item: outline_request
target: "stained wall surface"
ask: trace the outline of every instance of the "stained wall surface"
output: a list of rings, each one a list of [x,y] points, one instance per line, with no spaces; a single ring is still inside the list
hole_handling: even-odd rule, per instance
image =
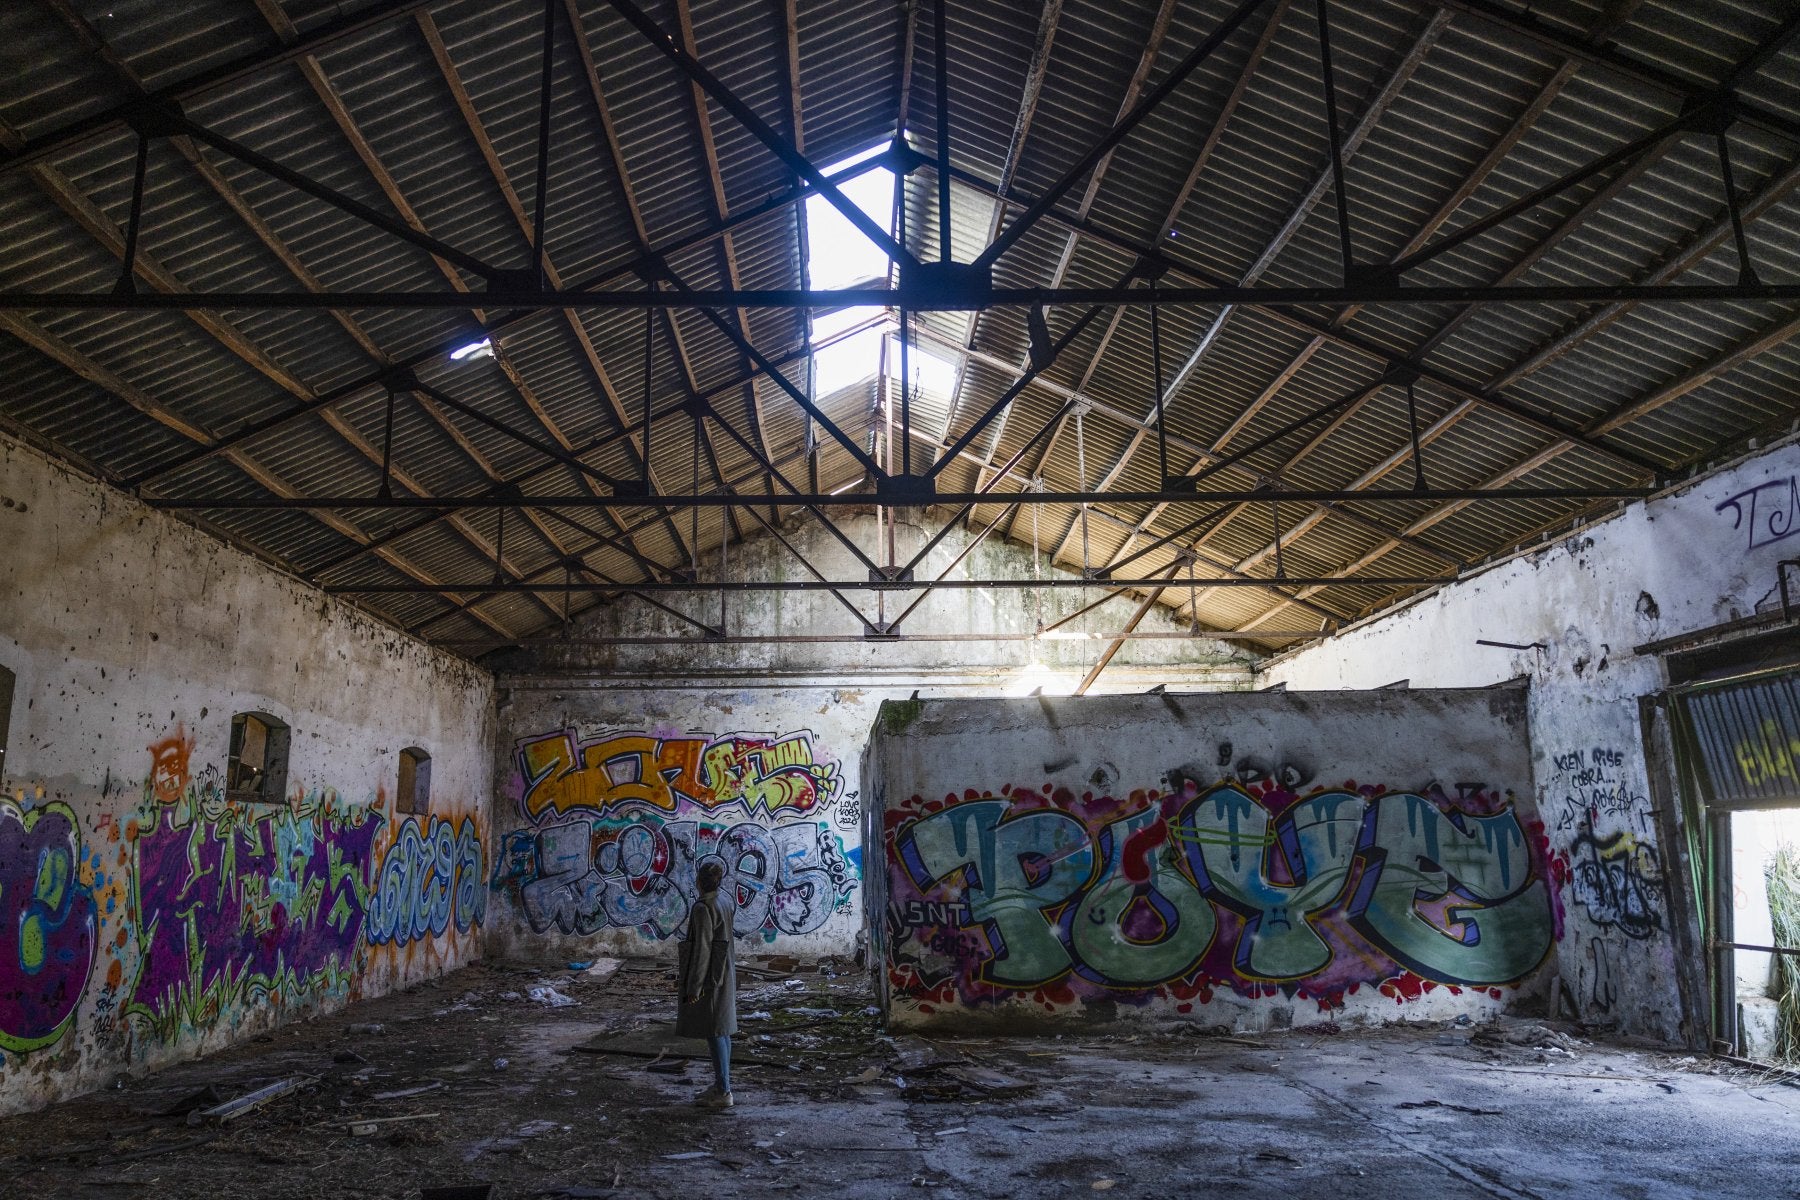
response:
[[[872,896],[887,1015],[894,1024],[999,1027],[1123,1016],[1259,1029],[1330,1020],[1375,1020],[1488,1013],[1538,991],[1559,930],[1542,825],[1536,817],[1522,688],[1465,691],[1174,695],[889,702],[883,707],[864,761],[864,788],[880,852]]]
[[[1800,554],[1800,450],[1791,441],[1460,583],[1442,588],[1401,609],[1268,666],[1258,678],[1298,689],[1363,688],[1407,677],[1415,687],[1477,686],[1514,678],[1528,679],[1537,804],[1549,832],[1555,884],[1568,921],[1559,953],[1562,985],[1583,1019],[1673,1042],[1704,1038],[1705,1032],[1683,1023],[1671,887],[1681,886],[1665,836],[1680,820],[1672,799],[1657,804],[1638,701],[1659,691],[1667,680],[1659,653],[1634,649],[1779,609],[1777,563]]]
[[[731,593],[724,625],[738,641],[705,639],[693,627],[630,597],[573,624],[568,638],[551,638],[502,673],[495,776],[497,842],[486,943],[496,958],[674,953],[704,860],[716,856],[728,871],[741,949],[806,957],[853,954],[861,944],[867,887],[861,754],[881,701],[919,695],[999,695],[1072,690],[1104,644],[1084,637],[1037,642],[1031,631],[1082,606],[1081,589],[1030,591],[995,589],[937,593],[910,616],[902,629],[943,640],[865,640],[862,623],[837,600],[820,592]],[[1245,688],[1252,660],[1218,641],[1189,636],[1159,612],[1139,627],[1160,636],[1130,642],[1096,687]],[[785,530],[786,546],[769,537],[732,548],[732,572],[761,580],[807,577],[791,552],[800,551],[830,579],[868,577],[847,549],[813,522]],[[961,561],[978,576],[1033,579],[1032,558],[1018,548],[992,540]],[[887,536],[872,517],[834,513],[846,535],[871,554],[885,554]],[[915,595],[852,595],[870,622],[895,618]],[[1076,633],[1117,630],[1130,615],[1128,600],[1064,627]],[[960,531],[934,550],[919,573],[936,576],[968,547]],[[894,531],[896,554],[914,554],[934,531],[906,524]],[[716,594],[678,600],[696,620],[719,621]]]
[[[0,537],[8,566],[0,585],[0,665],[16,674],[0,803],[0,1111],[22,1110],[108,1084],[120,1074],[214,1050],[275,1025],[448,970],[476,957],[487,892],[492,676],[400,634],[185,525],[0,439]],[[291,748],[284,803],[230,803],[223,789],[233,713],[263,712],[290,726]],[[394,811],[399,751],[411,745],[432,756],[429,811],[414,815]]]

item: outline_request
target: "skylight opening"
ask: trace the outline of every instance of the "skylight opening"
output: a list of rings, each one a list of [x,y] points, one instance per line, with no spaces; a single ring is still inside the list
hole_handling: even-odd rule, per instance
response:
[[[822,195],[814,194],[805,200],[809,257],[808,268],[813,288],[836,289],[888,278],[889,256],[858,229]],[[838,190],[879,227],[892,231],[893,224],[895,175],[886,167],[876,167],[838,185]],[[884,143],[822,168],[828,177],[883,152],[888,146]]]
[[[924,391],[945,396],[950,395],[956,384],[958,369],[954,362],[922,348],[916,342],[908,347],[909,382],[914,396]],[[889,349],[887,364],[889,377],[897,381],[901,379],[901,358],[898,340]]]
[[[828,290],[887,284],[892,265],[889,257],[822,196],[813,195],[804,202],[810,287]],[[884,338],[894,336],[892,323],[861,330],[813,352],[814,395],[824,397],[877,378]],[[876,225],[892,233],[895,229],[895,175],[887,166],[878,166],[839,184],[839,190]],[[919,349],[915,343],[908,351],[911,389],[947,395],[954,389],[958,368],[954,362]],[[810,326],[814,342],[825,341],[889,311],[873,306],[854,306],[813,313]],[[822,168],[829,177],[874,158],[890,148],[883,142]],[[900,381],[900,350],[898,343],[887,347],[888,378]]]

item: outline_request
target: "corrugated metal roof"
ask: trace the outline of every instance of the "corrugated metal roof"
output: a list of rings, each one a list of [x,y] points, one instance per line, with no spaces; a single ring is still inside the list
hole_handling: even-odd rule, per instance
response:
[[[380,4],[279,0],[280,28],[249,5],[79,4],[80,34],[48,8],[0,8],[0,154],[35,153],[0,173],[0,289],[103,292],[117,280],[131,206],[134,134],[101,118],[144,88],[177,96],[193,119],[495,268],[527,266],[535,201],[542,10],[533,0],[407,2],[340,37],[286,49]],[[640,476],[645,321],[639,312],[251,311],[210,314],[43,311],[0,318],[0,418],[152,498],[375,495],[388,409],[382,371],[412,361],[425,383],[516,433],[420,395],[395,402],[391,458],[396,495],[471,496],[503,484],[572,501],[609,489],[544,453],[549,446],[617,479]],[[1726,444],[1791,422],[1800,403],[1800,322],[1791,305],[1723,303],[1676,306],[1165,307],[1159,312],[1170,472],[1241,454],[1208,482],[1330,490],[1411,485],[1410,424],[1403,390],[1375,385],[1397,361],[1426,368],[1415,394],[1426,477],[1438,486],[1616,487],[1705,460]],[[1792,13],[1776,0],[1644,0],[1620,23],[1599,3],[1525,12],[1509,5],[1339,0],[1329,9],[1351,224],[1358,261],[1392,261],[1654,131],[1758,56],[1735,86],[1752,111],[1729,132],[1754,267],[1766,282],[1800,278],[1800,53],[1786,43]],[[1331,284],[1342,271],[1312,5],[1270,0],[995,265],[1001,286],[1114,286],[1152,249],[1174,264],[1170,283]],[[691,287],[785,288],[802,283],[801,232],[792,171],[654,51],[605,0],[561,0],[556,56],[545,248],[564,285],[643,286],[630,267],[650,247]],[[1230,0],[1057,0],[1039,5],[953,5],[948,18],[954,257],[967,262],[1235,9]],[[994,489],[968,519],[1074,567],[1118,561],[1218,506],[1100,502],[1089,507],[1006,508],[1021,488],[1156,490],[1162,482],[1147,309],[1100,315],[941,472],[942,490]],[[868,0],[785,10],[742,0],[649,0],[644,6],[765,121],[825,164],[904,133],[929,156],[938,130],[930,8]],[[157,138],[150,147],[136,281],[140,290],[477,290],[482,278],[218,151]],[[1738,277],[1713,137],[1683,132],[1416,267],[1419,284],[1719,282]],[[800,314],[767,308],[709,318],[687,309],[653,321],[651,395],[661,411],[698,392],[747,443],[677,411],[654,428],[651,470],[661,491],[719,488],[752,497],[779,490],[762,457],[801,489],[857,486],[864,468],[747,358],[738,335],[810,388]],[[218,510],[196,518],[307,577],[342,586],[491,579],[497,512]],[[1580,501],[1283,505],[1285,573],[1437,577],[1577,516]],[[506,520],[508,570],[534,582],[560,581],[567,552],[626,582],[716,556],[720,540],[762,535],[743,511],[586,510],[571,506]],[[1393,588],[1345,583],[1300,593],[1276,580],[1274,511],[1259,503],[1224,507],[1213,525],[1133,561],[1130,574],[1153,575],[1195,545],[1201,573],[1254,575],[1260,586],[1200,589],[1197,617],[1209,628],[1296,628],[1390,602]],[[967,352],[951,395],[929,387],[912,398],[914,469],[932,461],[1015,387],[1030,358],[1023,312],[918,314],[931,354]],[[561,594],[371,595],[369,607],[432,638],[523,636],[561,623]],[[885,457],[896,388],[871,378],[816,401],[862,450]],[[922,259],[940,256],[936,176],[929,163],[905,180],[906,242]],[[491,325],[499,357],[446,360]],[[1054,338],[1082,313],[1047,313]],[[126,74],[88,49],[98,35]],[[260,431],[202,459],[207,445]]]

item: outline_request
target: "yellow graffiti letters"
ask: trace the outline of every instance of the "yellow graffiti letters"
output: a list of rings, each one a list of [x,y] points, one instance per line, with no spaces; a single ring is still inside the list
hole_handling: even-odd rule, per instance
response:
[[[610,734],[583,744],[573,731],[558,731],[522,739],[517,750],[522,783],[520,805],[533,822],[574,812],[604,813],[627,805],[642,805],[673,814],[682,800],[710,810],[737,804],[750,811],[771,814],[784,810],[806,812],[831,802],[841,785],[837,765],[816,762],[810,732],[802,731],[776,737],[742,734],[659,737],[635,732]]]

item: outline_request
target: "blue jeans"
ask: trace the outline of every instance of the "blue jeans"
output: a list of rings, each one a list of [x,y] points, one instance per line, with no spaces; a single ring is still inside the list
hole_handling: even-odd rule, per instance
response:
[[[730,1058],[730,1036],[711,1036],[707,1040],[710,1055],[715,1074],[717,1086],[722,1093],[730,1094],[731,1088],[729,1072]]]

